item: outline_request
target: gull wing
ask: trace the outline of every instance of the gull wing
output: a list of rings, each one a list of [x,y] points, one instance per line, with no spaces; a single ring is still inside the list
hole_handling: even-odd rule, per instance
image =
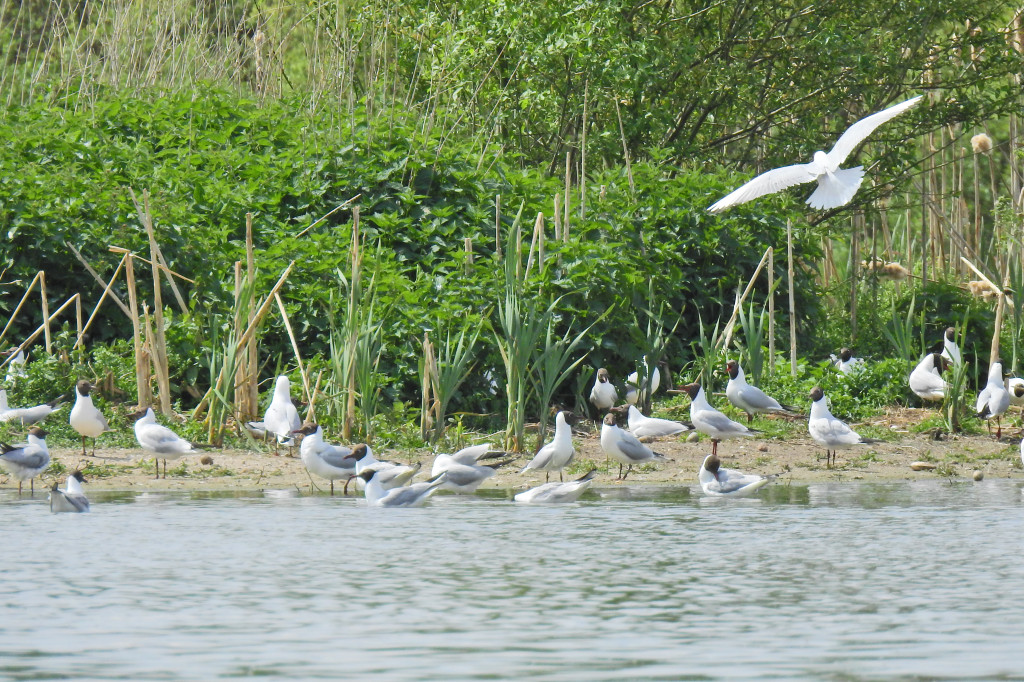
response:
[[[634,461],[644,461],[653,458],[653,452],[631,434],[620,430],[620,438],[618,442],[619,449],[625,456]]]
[[[870,135],[877,127],[899,115],[917,104],[924,96],[917,96],[859,120],[850,126],[841,136],[827,156],[831,162],[837,166],[847,158],[854,148]]]
[[[795,185],[811,182],[817,179],[818,175],[811,169],[812,164],[797,164],[770,170],[755,177],[711,206],[708,211],[712,213],[719,213],[730,207],[750,201],[766,194],[774,193]]]

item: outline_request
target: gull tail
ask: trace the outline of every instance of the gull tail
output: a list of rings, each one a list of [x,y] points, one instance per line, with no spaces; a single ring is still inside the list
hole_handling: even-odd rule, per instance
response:
[[[596,477],[598,470],[596,469],[592,469],[586,473],[582,476],[575,480],[575,482],[583,482],[588,481]]]
[[[981,411],[977,412],[977,418],[982,419],[987,419],[990,413],[990,409],[988,404],[986,403]]]
[[[496,470],[501,467],[516,460],[512,457],[495,463],[490,464],[482,465]]]
[[[869,444],[884,443],[885,441],[881,439],[867,438],[861,438],[858,444]]]
[[[807,204],[816,209],[830,209],[844,205],[851,200],[861,185],[864,175],[864,171],[862,165],[853,168],[837,170],[833,173],[823,175],[818,178],[818,187],[807,200]]]

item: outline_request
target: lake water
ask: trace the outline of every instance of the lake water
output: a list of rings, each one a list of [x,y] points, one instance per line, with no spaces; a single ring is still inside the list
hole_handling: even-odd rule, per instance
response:
[[[708,500],[695,488],[603,487],[576,505],[530,508],[512,504],[502,490],[475,497],[436,496],[426,508],[408,510],[366,509],[361,499],[300,496],[283,491],[237,496],[210,494],[92,494],[92,514],[51,515],[44,494],[19,499],[11,490],[0,490],[0,679],[189,680],[254,676],[295,679],[467,680],[472,679],[601,680],[741,678],[872,679],[1024,677],[1024,481],[995,480],[973,483],[830,484],[768,487],[758,499]]]

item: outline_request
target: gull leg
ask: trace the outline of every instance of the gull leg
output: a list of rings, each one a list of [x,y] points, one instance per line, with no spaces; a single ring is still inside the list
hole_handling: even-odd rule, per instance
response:
[[[997,417],[997,432],[996,439],[997,441],[1001,439],[1001,417]]]
[[[716,439],[712,439],[712,454],[717,455],[717,445],[719,441]]]
[[[156,456],[154,456],[154,463],[156,471],[156,474],[155,479],[159,479],[160,477],[159,471],[160,473],[159,458]]]
[[[347,496],[347,490],[349,483],[355,476],[350,475],[346,481],[343,491],[343,495]]]
[[[83,457],[87,455],[86,446],[86,437],[82,435],[82,455]]]
[[[620,462],[619,473],[618,478],[615,480],[624,480],[622,473],[622,465]]]
[[[547,483],[549,482],[550,472],[546,471],[545,472],[545,483]]]
[[[623,475],[621,480],[623,480],[624,481],[630,472],[632,468],[632,467],[631,463],[627,468],[625,475]]]
[[[564,482],[563,474],[561,470],[559,472],[560,482]]]
[[[334,479],[330,479],[330,496],[334,496]]]

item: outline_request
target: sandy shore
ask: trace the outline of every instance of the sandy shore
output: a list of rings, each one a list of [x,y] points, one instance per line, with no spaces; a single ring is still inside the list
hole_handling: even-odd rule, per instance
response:
[[[885,481],[969,477],[977,470],[990,478],[1021,477],[1020,428],[1004,428],[1001,442],[988,435],[945,436],[937,441],[933,433],[913,433],[910,427],[931,413],[921,410],[902,410],[857,426],[887,438],[886,442],[840,451],[835,468],[825,467],[824,451],[811,440],[800,423],[794,423],[785,437],[726,441],[718,447],[724,466],[750,472],[781,475],[782,480],[797,484],[826,481]],[[207,452],[214,463],[201,465],[198,455],[171,462],[167,479],[154,479],[153,458],[136,449],[99,449],[95,457],[85,458],[73,448],[51,448],[52,459],[70,471],[90,462],[88,490],[231,490],[295,489],[310,492],[311,481],[298,457],[275,456],[268,451],[216,450]],[[707,438],[688,443],[684,437],[651,442],[651,447],[673,460],[668,464],[647,465],[629,475],[627,484],[694,484],[701,463],[711,447]],[[619,466],[607,462],[600,448],[597,429],[576,428],[574,438],[578,454],[568,473],[577,475],[596,465],[601,471],[599,484],[614,484]],[[522,456],[485,483],[485,487],[524,489],[543,481],[543,474],[522,476],[517,473],[530,458]],[[428,472],[433,455],[427,450],[413,451],[385,450],[376,453],[379,457],[409,463],[422,461]],[[914,471],[910,465],[921,460],[936,465],[934,470]],[[9,488],[18,484],[7,473],[0,474],[0,487]],[[313,479],[319,491],[329,490],[328,481]],[[44,475],[43,487],[52,483],[53,474]]]

